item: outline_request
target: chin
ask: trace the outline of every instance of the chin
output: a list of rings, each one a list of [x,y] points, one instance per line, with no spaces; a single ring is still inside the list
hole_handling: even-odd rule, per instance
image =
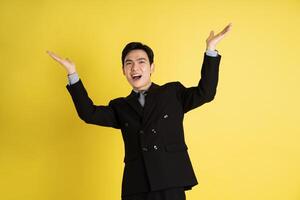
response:
[[[132,86],[135,88],[139,88],[144,87],[146,83],[132,83]]]
[[[143,86],[143,84],[133,84],[132,86],[136,88],[144,87]]]

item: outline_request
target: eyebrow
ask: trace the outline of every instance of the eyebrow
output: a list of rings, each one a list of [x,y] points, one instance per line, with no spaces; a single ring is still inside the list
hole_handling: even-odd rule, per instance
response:
[[[144,57],[136,59],[139,60],[145,60],[146,62],[146,58],[142,58]],[[131,59],[127,59],[126,58],[125,63],[128,61],[133,61]]]

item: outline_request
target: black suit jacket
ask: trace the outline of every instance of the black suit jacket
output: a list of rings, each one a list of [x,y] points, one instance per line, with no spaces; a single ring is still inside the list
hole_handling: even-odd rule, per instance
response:
[[[188,153],[188,149],[184,137],[184,131],[183,122],[184,114],[193,109],[213,100],[215,95],[218,81],[219,65],[221,56],[213,57],[207,56],[204,52],[204,58],[201,70],[201,78],[197,86],[187,88],[178,81],[167,83],[163,85],[158,85],[152,82],[147,94],[144,107],[139,104],[137,94],[132,90],[130,94],[126,97],[122,97],[110,100],[108,105],[94,105],[93,101],[89,98],[88,94],[81,80],[72,85],[66,86],[70,94],[75,105],[76,110],[80,118],[87,123],[116,128],[121,130],[125,149],[123,178],[122,181],[122,196],[142,192],[152,191],[164,189],[172,187],[183,187],[187,190],[198,184]]]

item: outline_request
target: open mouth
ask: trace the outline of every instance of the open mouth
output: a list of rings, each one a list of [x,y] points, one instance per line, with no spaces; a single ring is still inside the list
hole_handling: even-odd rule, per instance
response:
[[[132,79],[136,81],[137,80],[138,80],[143,76],[141,75],[134,75],[133,74]]]

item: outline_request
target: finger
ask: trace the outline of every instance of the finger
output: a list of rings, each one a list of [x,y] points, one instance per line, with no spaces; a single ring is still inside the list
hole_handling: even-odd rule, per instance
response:
[[[214,37],[214,31],[211,31],[208,37],[208,39],[210,39]]]
[[[61,63],[63,62],[63,59],[59,56],[52,52],[49,52],[49,55],[57,61]]]
[[[61,59],[59,56],[52,52],[51,51],[47,51],[48,54],[53,57],[57,59]]]
[[[218,36],[223,36],[224,35],[230,30],[231,26],[230,24],[226,26],[221,32],[216,35]]]
[[[58,60],[64,60],[62,58],[54,53],[51,53],[52,56]]]
[[[225,33],[231,30],[232,24],[230,23],[224,28],[223,32]]]

